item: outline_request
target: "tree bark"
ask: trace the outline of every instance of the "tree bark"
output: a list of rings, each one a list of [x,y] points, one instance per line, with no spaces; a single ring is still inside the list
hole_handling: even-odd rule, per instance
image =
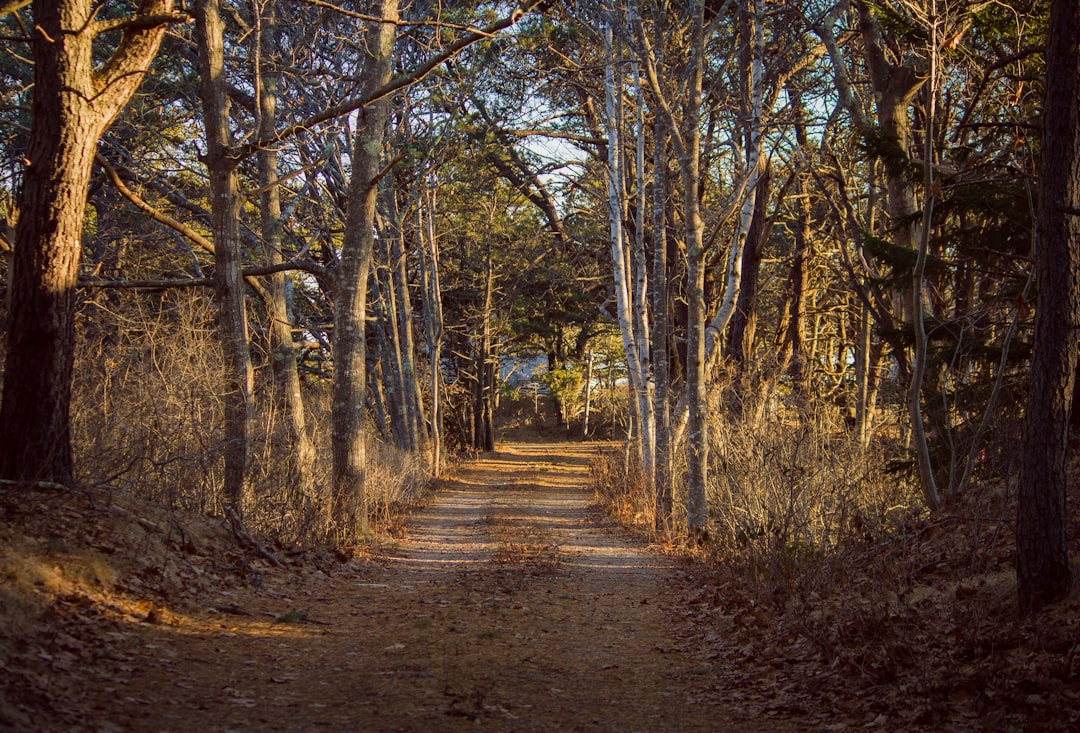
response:
[[[392,439],[397,446],[407,451],[413,450],[408,423],[408,407],[406,403],[406,386],[403,375],[402,345],[397,314],[399,307],[393,281],[387,233],[381,230],[375,244],[374,276],[370,279],[376,293],[373,298],[376,317],[376,341],[385,379],[383,385],[387,393],[387,409],[389,413]]]
[[[431,402],[430,419],[432,474],[436,479],[441,475],[442,453],[442,390],[441,357],[443,337],[443,319],[438,247],[434,223],[435,194],[433,185],[426,185],[422,197],[422,204],[417,207],[418,229],[420,240],[421,265],[420,272],[424,306],[424,320],[429,356]]]
[[[287,438],[289,488],[304,496],[312,495],[314,487],[313,473],[315,450],[308,433],[288,303],[286,273],[278,272],[269,276],[268,301],[274,400],[284,408]],[[276,0],[269,0],[263,8],[258,37],[255,76],[258,81],[258,135],[263,138],[270,138],[275,131],[278,78],[273,56],[277,53],[276,30]],[[275,148],[268,146],[259,151],[258,158],[260,197],[260,219],[265,262],[269,267],[284,263],[281,233],[282,215],[277,152]]]
[[[81,239],[90,177],[97,141],[136,91],[165,34],[163,22],[129,25],[108,61],[95,70],[92,51],[97,29],[92,15],[97,6],[89,0],[36,0],[32,7],[34,25],[31,42],[34,62],[33,120],[28,144],[9,281],[9,309],[2,403],[0,407],[0,478],[70,483],[75,479],[70,424],[71,381],[74,361],[74,325],[75,291],[81,254]],[[171,0],[143,0],[135,16],[165,16],[173,10]]]
[[[666,215],[669,183],[668,174],[667,126],[658,115],[654,127],[653,240],[654,270],[652,351],[653,355],[655,440],[656,444],[654,489],[655,497],[655,510],[654,523],[656,531],[665,537],[670,537],[673,529],[673,482],[671,430],[670,325],[670,307],[667,226]]]
[[[388,97],[382,97],[358,111],[352,155],[352,172],[340,261],[336,273],[335,306],[334,375],[332,409],[333,519],[337,522],[342,538],[368,531],[368,507],[364,483],[366,456],[363,430],[366,386],[366,324],[368,280],[373,249],[377,191],[389,104]],[[388,83],[391,77],[393,48],[398,17],[398,0],[379,0],[377,15],[383,20],[369,24],[365,42],[366,53],[362,75],[363,94],[370,95]]]
[[[636,259],[627,240],[625,210],[626,206],[625,177],[623,167],[621,62],[618,58],[615,43],[614,18],[609,18],[605,27],[605,59],[604,80],[608,165],[608,198],[609,233],[617,316],[626,362],[630,392],[630,410],[635,448],[648,481],[652,481],[654,445],[652,407],[649,391],[648,337],[645,331],[646,264],[643,252]]]
[[[231,154],[231,139],[227,82],[224,76],[224,28],[219,0],[202,0],[196,4],[196,27],[204,124],[206,133],[207,151],[204,157],[210,180],[212,223],[215,247],[215,274],[221,335],[226,366],[224,473],[224,503],[234,516],[242,518],[249,501],[247,475],[251,452],[251,436],[254,411],[252,398],[253,374],[250,358],[241,254],[240,218],[242,205],[235,159]]]
[[[405,423],[408,434],[408,450],[418,450],[423,441],[421,397],[417,380],[415,361],[416,348],[414,336],[412,302],[409,290],[403,230],[398,213],[395,192],[390,189],[387,193],[389,219],[393,222],[389,246],[389,267],[397,304],[395,314],[400,341],[401,373],[404,391],[402,396],[406,412]]]
[[[753,358],[757,327],[757,315],[759,295],[759,282],[764,246],[771,228],[769,221],[768,206],[771,193],[772,177],[771,167],[766,164],[755,191],[755,206],[743,248],[741,281],[736,306],[729,328],[727,353],[734,366],[734,398],[729,405],[734,420],[742,420],[749,416],[754,420],[764,407],[759,403],[757,385],[768,383],[785,355],[777,353],[755,365]]]
[[[679,148],[679,166],[683,189],[684,225],[687,255],[687,290],[688,308],[686,393],[688,408],[688,467],[686,504],[688,528],[691,537],[698,538],[705,532],[707,519],[706,491],[708,447],[705,381],[706,319],[704,286],[705,272],[704,225],[700,209],[700,151],[701,147],[700,114],[704,60],[704,1],[694,3],[694,14],[691,20],[692,68],[688,84],[686,109],[683,122],[682,144]]]
[[[1066,539],[1066,505],[1068,430],[1080,337],[1080,218],[1075,211],[1080,198],[1080,19],[1072,0],[1053,0],[1046,51],[1047,64],[1037,218],[1036,263],[1038,285],[1034,351],[1024,425],[1023,451],[1018,486],[1017,537],[1017,580],[1020,609],[1030,613],[1067,596],[1073,583]]]

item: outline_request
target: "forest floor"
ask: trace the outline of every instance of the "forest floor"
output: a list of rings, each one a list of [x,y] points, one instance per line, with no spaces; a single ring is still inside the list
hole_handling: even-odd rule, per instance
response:
[[[504,442],[497,451],[461,465],[407,521],[397,537],[350,556],[325,553],[291,557],[281,569],[239,548],[222,524],[94,494],[38,491],[0,499],[0,731],[517,731],[1079,730],[1077,604],[1067,605],[1041,638],[1014,625],[983,630],[999,652],[927,650],[927,630],[903,612],[877,619],[873,608],[861,609],[857,588],[840,588],[800,618],[785,617],[718,587],[714,571],[650,547],[620,528],[592,503],[587,466],[598,444]],[[833,614],[846,629],[854,608],[864,630],[829,636],[819,617]],[[948,597],[971,600],[983,585],[950,586]],[[864,629],[894,624],[899,642],[882,630],[875,640]],[[1015,692],[1001,693],[994,678],[1013,679]],[[898,660],[883,672],[877,660],[885,653]],[[911,668],[932,679],[911,683]],[[967,621],[987,625],[988,614]]]

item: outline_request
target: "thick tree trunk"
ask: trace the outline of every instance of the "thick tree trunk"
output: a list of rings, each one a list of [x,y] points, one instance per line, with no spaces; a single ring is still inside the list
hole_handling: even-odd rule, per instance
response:
[[[33,122],[28,146],[10,274],[6,356],[0,422],[0,478],[70,483],[75,478],[70,429],[71,380],[73,367],[75,289],[81,255],[81,237],[91,169],[98,140],[136,90],[165,33],[162,22],[134,23],[124,34],[108,62],[95,70],[92,56],[96,30],[92,15],[97,6],[88,0],[37,0],[32,7],[34,26],[31,38],[34,66]],[[141,2],[137,15],[168,14],[172,7],[170,0]]]
[[[333,518],[338,523],[341,537],[349,537],[367,531],[368,509],[364,481],[366,457],[363,431],[366,384],[366,306],[369,272],[373,248],[378,178],[380,173],[389,101],[385,97],[358,111],[352,157],[352,173],[340,262],[336,272],[335,309],[334,372],[332,410]],[[366,56],[362,73],[363,94],[369,94],[390,81],[392,68],[392,55],[398,16],[398,0],[380,0],[377,13],[381,21],[370,24],[365,41]]]
[[[227,510],[241,518],[250,499],[247,478],[253,418],[253,373],[250,358],[241,254],[240,215],[242,206],[235,160],[230,154],[229,101],[227,83],[224,77],[224,28],[218,0],[201,0],[196,6],[196,29],[202,86],[201,91],[207,150],[204,160],[209,173],[215,256],[215,268],[220,328],[226,367],[224,474],[224,501]]]
[[[1076,212],[1080,197],[1080,19],[1072,0],[1053,0],[1046,53],[1047,66],[1037,220],[1036,261],[1038,287],[1034,350],[1028,399],[1025,415],[1023,451],[1018,487],[1017,537],[1017,579],[1020,608],[1030,613],[1065,597],[1071,589],[1072,577],[1066,538],[1066,506],[1068,430],[1080,337],[1080,217]]]
[[[758,363],[754,362],[754,344],[756,336],[760,273],[764,246],[769,231],[768,210],[772,179],[771,169],[766,165],[755,191],[755,205],[743,250],[743,264],[738,298],[729,329],[727,354],[735,366],[734,397],[729,404],[734,420],[755,419],[761,411],[758,387],[771,381],[784,354],[777,353]]]

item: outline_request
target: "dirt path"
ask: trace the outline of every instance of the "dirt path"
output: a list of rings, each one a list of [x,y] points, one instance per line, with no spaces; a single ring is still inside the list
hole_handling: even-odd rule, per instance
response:
[[[700,677],[708,671],[673,638],[672,611],[664,607],[672,570],[667,561],[620,537],[615,529],[600,522],[589,506],[587,461],[596,446],[504,444],[499,451],[465,467],[409,525],[408,538],[373,561],[353,561],[321,573],[268,573],[257,593],[227,594],[214,601],[217,614],[131,628],[118,653],[71,696],[92,731],[696,731],[785,730],[774,721],[762,726],[737,722],[714,700],[697,699]]]

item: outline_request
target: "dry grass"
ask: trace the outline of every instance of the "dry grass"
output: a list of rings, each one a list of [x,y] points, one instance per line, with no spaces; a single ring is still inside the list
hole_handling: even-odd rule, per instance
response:
[[[852,434],[824,428],[822,421],[808,417],[763,423],[757,426],[733,425],[715,417],[710,426],[707,550],[752,570],[755,577],[790,577],[800,561],[836,556],[852,544],[864,545],[886,539],[906,522],[923,514],[915,485],[906,474],[890,471],[890,454],[881,443],[864,448]],[[600,454],[591,467],[598,500],[626,525],[647,529],[653,527],[654,507],[636,453],[614,448]],[[685,483],[678,478],[685,470],[685,450],[675,451],[675,526],[685,528]]]
[[[890,472],[888,450],[879,444],[865,447],[850,433],[820,430],[821,421],[806,419],[762,424],[757,429],[713,421],[709,485],[707,489],[710,547],[719,555],[739,563],[755,577],[769,584],[790,584],[795,577],[804,573],[806,563],[844,559],[855,548],[871,547],[903,533],[905,523],[923,514],[916,487],[905,474]]]
[[[223,477],[223,367],[213,301],[196,291],[171,291],[161,294],[100,294],[82,307],[73,397],[73,432],[79,483],[84,486],[104,487],[169,507],[207,514],[219,514]],[[307,420],[317,455],[310,487],[301,486],[290,473],[285,419],[269,393],[269,366],[256,371],[255,415],[250,478],[253,501],[244,518],[249,531],[284,549],[359,538],[335,537],[336,518],[330,515],[330,386],[316,381],[303,385]],[[367,498],[375,528],[392,528],[401,509],[414,502],[428,485],[429,467],[426,455],[411,455],[381,442],[372,431],[367,437]]]
[[[905,463],[880,443],[867,448],[825,420],[787,415],[786,419],[752,428],[714,423],[711,427],[708,540],[685,554],[692,560],[680,604],[687,622],[682,634],[701,649],[704,691],[738,689],[740,702],[764,718],[804,714],[813,726],[824,729],[839,720],[860,721],[855,727],[879,730],[1076,730],[1080,722],[1080,644],[1076,642],[1078,595],[1031,619],[1020,618],[1016,609],[1012,532],[1015,511],[1010,482],[992,479],[992,465],[965,494],[951,497],[932,516],[923,509],[911,476],[891,468]],[[602,455],[592,466],[598,498],[627,525],[651,526],[637,519],[649,513],[641,482],[619,451]],[[1080,549],[1074,521],[1069,531],[1074,553]]]

